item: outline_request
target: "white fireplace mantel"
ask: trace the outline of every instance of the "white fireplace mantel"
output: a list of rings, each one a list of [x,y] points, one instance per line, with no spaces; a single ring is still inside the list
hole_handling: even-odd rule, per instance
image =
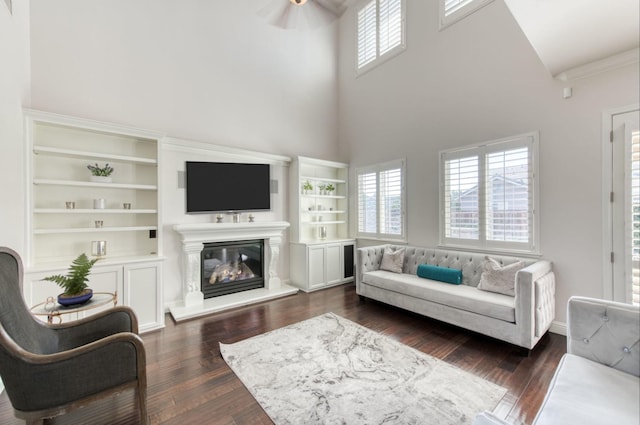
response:
[[[283,233],[291,225],[287,222],[277,222],[209,223],[178,224],[172,228],[181,235],[182,243],[182,282],[184,305],[171,308],[172,317],[178,321],[202,315],[259,302],[296,293],[297,289],[282,283],[277,273],[277,268]],[[231,241],[252,240],[263,239],[265,249],[264,268],[265,288],[256,289],[212,298],[205,300],[201,288],[201,254],[205,243]]]

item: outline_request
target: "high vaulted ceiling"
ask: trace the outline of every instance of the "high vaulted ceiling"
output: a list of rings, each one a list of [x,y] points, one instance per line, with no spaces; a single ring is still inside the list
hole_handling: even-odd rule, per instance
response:
[[[544,64],[554,77],[561,77],[566,71],[637,49],[640,44],[640,13],[638,0],[504,0],[519,25]],[[631,52],[630,58],[637,57],[637,53]]]

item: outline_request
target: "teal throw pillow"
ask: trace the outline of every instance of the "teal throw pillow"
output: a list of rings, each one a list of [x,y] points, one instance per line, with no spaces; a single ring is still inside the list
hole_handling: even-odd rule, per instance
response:
[[[417,269],[417,275],[420,277],[452,284],[462,284],[462,271],[460,270],[437,266],[425,264],[420,264]]]

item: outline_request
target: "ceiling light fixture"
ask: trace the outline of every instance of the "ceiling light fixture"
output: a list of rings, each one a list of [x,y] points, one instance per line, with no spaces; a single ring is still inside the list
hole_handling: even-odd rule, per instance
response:
[[[301,6],[305,4],[308,1],[306,0],[290,0],[291,3],[295,5]]]

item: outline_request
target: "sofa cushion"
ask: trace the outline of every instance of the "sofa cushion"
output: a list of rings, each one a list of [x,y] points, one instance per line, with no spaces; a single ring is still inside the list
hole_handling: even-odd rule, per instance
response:
[[[381,270],[376,270],[363,273],[362,282],[376,287],[459,309],[514,323],[515,319],[515,297],[489,292],[481,291],[474,287],[465,285],[452,285],[404,273],[398,274]]]
[[[496,260],[487,256],[483,265],[484,270],[482,274],[477,288],[481,290],[494,292],[511,296],[515,296],[515,276],[518,271],[525,267],[525,263],[521,261],[517,261],[511,264],[503,266]]]
[[[386,247],[384,251],[380,266],[380,269],[390,271],[396,273],[402,273],[403,269],[404,256],[405,252],[404,248],[393,249]]]
[[[573,424],[588,425],[593,424],[638,425],[640,414],[639,399],[640,401],[640,381],[637,377],[582,357],[566,353],[561,360],[555,375],[551,383],[544,401],[533,423],[537,425],[558,424]]]
[[[417,276],[429,279],[443,282],[458,285],[462,283],[462,271],[445,267],[442,267],[425,264],[420,264],[417,269]]]

